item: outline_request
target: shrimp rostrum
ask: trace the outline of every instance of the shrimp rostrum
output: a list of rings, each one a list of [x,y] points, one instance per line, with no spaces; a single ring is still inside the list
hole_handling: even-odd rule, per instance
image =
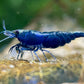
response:
[[[19,55],[21,59],[23,56],[23,51],[30,51],[32,55],[32,56],[34,60],[33,54],[35,54],[35,55],[40,62],[41,60],[37,54],[36,52],[39,50],[42,51],[43,54],[47,62],[48,60],[44,52],[45,52],[49,53],[56,61],[56,57],[49,51],[44,49],[45,48],[56,48],[60,46],[63,46],[67,43],[72,42],[70,41],[76,39],[74,38],[84,37],[84,32],[63,32],[59,31],[47,32],[42,32],[31,30],[18,30],[20,29],[11,31],[6,30],[5,23],[3,20],[3,27],[4,31],[0,32],[7,36],[6,38],[0,41],[1,42],[7,39],[12,38],[16,38],[18,39],[20,43],[19,43],[15,45],[10,48],[10,51],[12,51],[14,47],[18,52],[17,60],[18,58],[19,60]],[[21,53],[21,57],[20,55]]]

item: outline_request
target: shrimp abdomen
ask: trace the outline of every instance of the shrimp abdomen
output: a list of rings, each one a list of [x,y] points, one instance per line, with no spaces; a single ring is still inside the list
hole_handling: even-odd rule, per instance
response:
[[[63,32],[57,31],[59,32],[52,32],[54,33],[46,36],[44,37],[46,37],[42,44],[43,44],[43,47],[48,48],[56,48],[60,46],[64,46],[65,44],[70,42],[76,38],[83,37],[84,37],[84,33],[82,32]]]

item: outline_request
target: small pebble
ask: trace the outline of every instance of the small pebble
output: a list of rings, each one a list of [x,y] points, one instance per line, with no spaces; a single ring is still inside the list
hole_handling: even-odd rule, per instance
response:
[[[9,65],[10,68],[14,68],[14,65]]]
[[[7,70],[2,70],[2,72],[7,72]]]

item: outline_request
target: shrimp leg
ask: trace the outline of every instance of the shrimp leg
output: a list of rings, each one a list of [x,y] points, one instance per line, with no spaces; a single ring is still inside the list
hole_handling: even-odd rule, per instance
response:
[[[33,59],[34,61],[34,57],[32,51],[30,51]]]
[[[46,60],[47,62],[48,60],[43,50],[41,50]]]
[[[51,52],[47,50],[42,49],[40,50],[44,51],[48,53],[56,60],[56,58]]]
[[[39,61],[41,62],[41,61],[36,52],[38,51],[38,47],[37,49],[33,51]]]

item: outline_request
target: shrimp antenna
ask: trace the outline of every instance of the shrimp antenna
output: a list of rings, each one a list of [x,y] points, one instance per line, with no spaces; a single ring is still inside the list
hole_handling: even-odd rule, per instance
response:
[[[0,43],[4,41],[5,40],[9,39],[11,37],[7,37],[5,38],[1,40],[0,39]]]
[[[6,32],[5,21],[4,19],[2,25],[3,23],[3,28]],[[0,32],[1,35],[4,31],[1,31],[3,32]]]
[[[0,34],[4,33],[5,30],[6,31],[7,31],[5,25],[5,20],[3,20],[3,26],[4,31],[3,31],[1,32],[0,33]],[[7,37],[5,38],[1,40],[0,39],[0,43],[4,41],[5,40],[9,39],[11,37]]]
[[[5,21],[5,20],[3,20],[3,28],[6,32]]]

